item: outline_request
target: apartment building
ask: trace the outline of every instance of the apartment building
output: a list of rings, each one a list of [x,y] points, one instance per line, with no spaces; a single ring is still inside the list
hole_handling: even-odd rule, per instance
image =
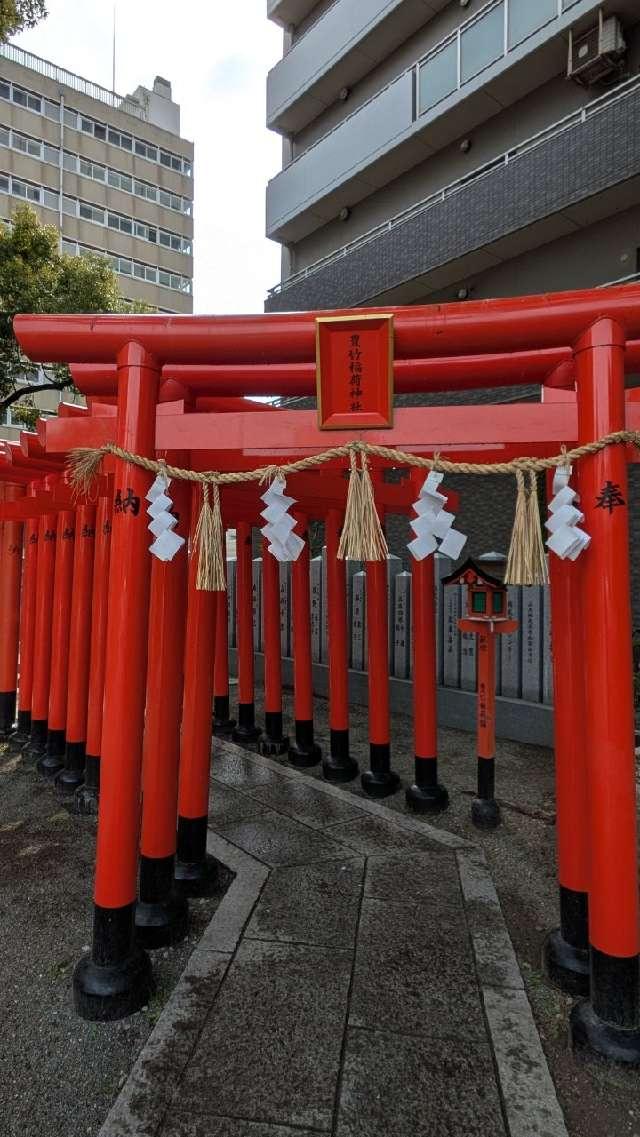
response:
[[[121,293],[127,299],[145,303],[162,312],[189,313],[193,311],[193,144],[180,136],[180,106],[173,101],[171,83],[157,76],[151,89],[140,86],[131,95],[120,96],[8,43],[0,46],[0,222],[7,222],[18,205],[28,201],[43,221],[59,228],[61,251],[73,255],[94,252],[108,257],[117,275]],[[0,423],[0,437],[14,438],[21,428],[17,415],[9,408]],[[36,395],[35,402],[42,413],[55,413],[60,396],[50,391]]]
[[[267,79],[267,125],[282,135],[283,169],[267,184],[266,235],[282,244],[282,273],[266,299],[267,312],[341,306],[427,303],[590,287],[634,277],[640,270],[640,4],[629,0],[267,0],[268,16],[283,27],[284,52]],[[462,492],[461,526],[469,534],[472,554],[507,547],[513,510],[513,486],[492,481],[492,492],[461,479],[452,486]],[[485,399],[539,399],[539,388],[484,394]],[[471,401],[484,396],[465,393],[458,398],[423,398],[420,402]],[[634,561],[640,621],[640,556]]]
[[[269,292],[267,311],[354,304],[407,303],[530,292],[595,285],[636,273],[640,231],[637,178],[640,173],[640,6],[633,0],[376,0],[268,0],[268,15],[284,27],[284,56],[267,76],[267,125],[283,135],[283,168],[267,188],[267,235],[282,244],[282,280]]]
[[[118,276],[122,294],[129,299],[143,301],[164,312],[192,312],[193,244],[193,145],[180,136],[180,108],[172,99],[171,83],[157,76],[151,89],[139,86],[133,94],[122,97],[10,44],[0,46],[0,219],[8,219],[19,202],[30,202],[43,221],[59,227],[62,251],[76,255],[90,250],[109,257]]]

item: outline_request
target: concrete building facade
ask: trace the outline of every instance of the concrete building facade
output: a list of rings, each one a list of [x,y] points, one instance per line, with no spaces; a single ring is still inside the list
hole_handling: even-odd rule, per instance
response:
[[[171,83],[157,76],[151,89],[140,86],[130,95],[120,96],[10,44],[0,45],[0,221],[7,222],[20,202],[30,203],[43,221],[59,228],[61,251],[73,255],[94,252],[108,257],[118,277],[121,294],[127,299],[145,303],[162,312],[189,313],[193,311],[193,144],[180,136],[180,106],[173,101]],[[54,411],[59,398],[51,393],[37,396],[37,406]],[[0,430],[6,438],[17,432],[10,409]]]
[[[171,83],[157,77],[151,90],[140,86],[132,95],[121,97],[9,44],[0,46],[0,218],[7,219],[20,200],[31,203],[44,221],[60,228],[62,250],[74,254],[90,249],[111,258],[124,297],[145,302],[165,312],[192,312],[193,244],[193,144],[180,137],[180,107],[172,101]]]
[[[266,235],[282,244],[282,274],[266,299],[266,311],[453,301],[598,286],[635,277],[640,271],[640,6],[633,0],[293,0],[268,0],[268,16],[283,27],[284,52],[267,79],[267,123],[282,135],[283,169],[266,187]],[[462,492],[460,527],[469,534],[472,555],[508,545],[515,493],[510,481],[491,486],[466,478],[450,482]],[[423,399],[419,402],[539,399],[539,387]],[[633,558],[636,596],[640,596],[640,557]],[[404,552],[405,533],[397,530],[394,551]]]
[[[341,0],[312,4],[307,0],[273,0],[270,17],[286,24],[284,58],[272,69],[267,82],[267,125],[283,134],[283,168],[267,188],[267,235],[283,244],[282,281],[268,294],[267,310],[349,304],[412,303],[595,285],[637,273],[639,206],[640,11],[634,0],[535,0]],[[567,73],[570,44],[575,56],[572,82]]]

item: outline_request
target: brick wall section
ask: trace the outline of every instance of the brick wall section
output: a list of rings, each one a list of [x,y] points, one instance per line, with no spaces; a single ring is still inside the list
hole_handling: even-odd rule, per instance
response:
[[[606,107],[583,123],[548,141],[465,187],[438,204],[348,254],[282,292],[268,298],[265,311],[287,311],[361,305],[399,284],[428,272],[637,175],[640,171],[640,91]]]

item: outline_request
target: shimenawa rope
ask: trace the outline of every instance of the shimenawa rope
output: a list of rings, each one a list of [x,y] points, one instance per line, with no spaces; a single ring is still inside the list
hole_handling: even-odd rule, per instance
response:
[[[316,468],[336,459],[349,458],[350,474],[344,522],[338,552],[339,558],[362,561],[387,559],[388,549],[376,507],[368,462],[369,455],[404,465],[455,474],[482,475],[515,475],[517,486],[516,508],[504,582],[511,584],[542,584],[548,580],[538,500],[537,473],[556,468],[601,451],[610,445],[630,443],[640,448],[640,432],[621,430],[568,450],[563,446],[560,454],[546,458],[520,457],[506,462],[484,463],[457,462],[445,459],[438,453],[432,458],[425,458],[397,449],[356,440],[284,465],[272,464],[256,469],[236,472],[196,471],[173,466],[167,462],[138,455],[109,442],[96,449],[78,448],[71,451],[69,457],[70,482],[78,494],[88,495],[104,457],[110,455],[155,474],[161,473],[172,479],[200,483],[203,488],[203,500],[195,537],[199,557],[197,588],[216,591],[225,589],[223,530],[220,505],[220,487],[256,481],[261,484]]]

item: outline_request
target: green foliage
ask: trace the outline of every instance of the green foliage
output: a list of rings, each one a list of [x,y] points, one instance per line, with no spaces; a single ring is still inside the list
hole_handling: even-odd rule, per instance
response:
[[[13,317],[18,313],[91,313],[127,311],[132,306],[120,296],[117,279],[108,260],[98,255],[68,256],[59,252],[59,234],[55,227],[42,224],[33,209],[26,205],[18,208],[13,215],[11,226],[0,230],[0,411],[21,398],[20,382],[26,377],[33,382],[38,380],[39,370],[22,356],[12,328]],[[72,386],[67,368],[59,366],[46,367],[44,376],[32,390],[43,389],[64,389]]]
[[[5,42],[12,36],[26,29],[34,26],[47,15],[45,0],[0,0],[0,41]]]

